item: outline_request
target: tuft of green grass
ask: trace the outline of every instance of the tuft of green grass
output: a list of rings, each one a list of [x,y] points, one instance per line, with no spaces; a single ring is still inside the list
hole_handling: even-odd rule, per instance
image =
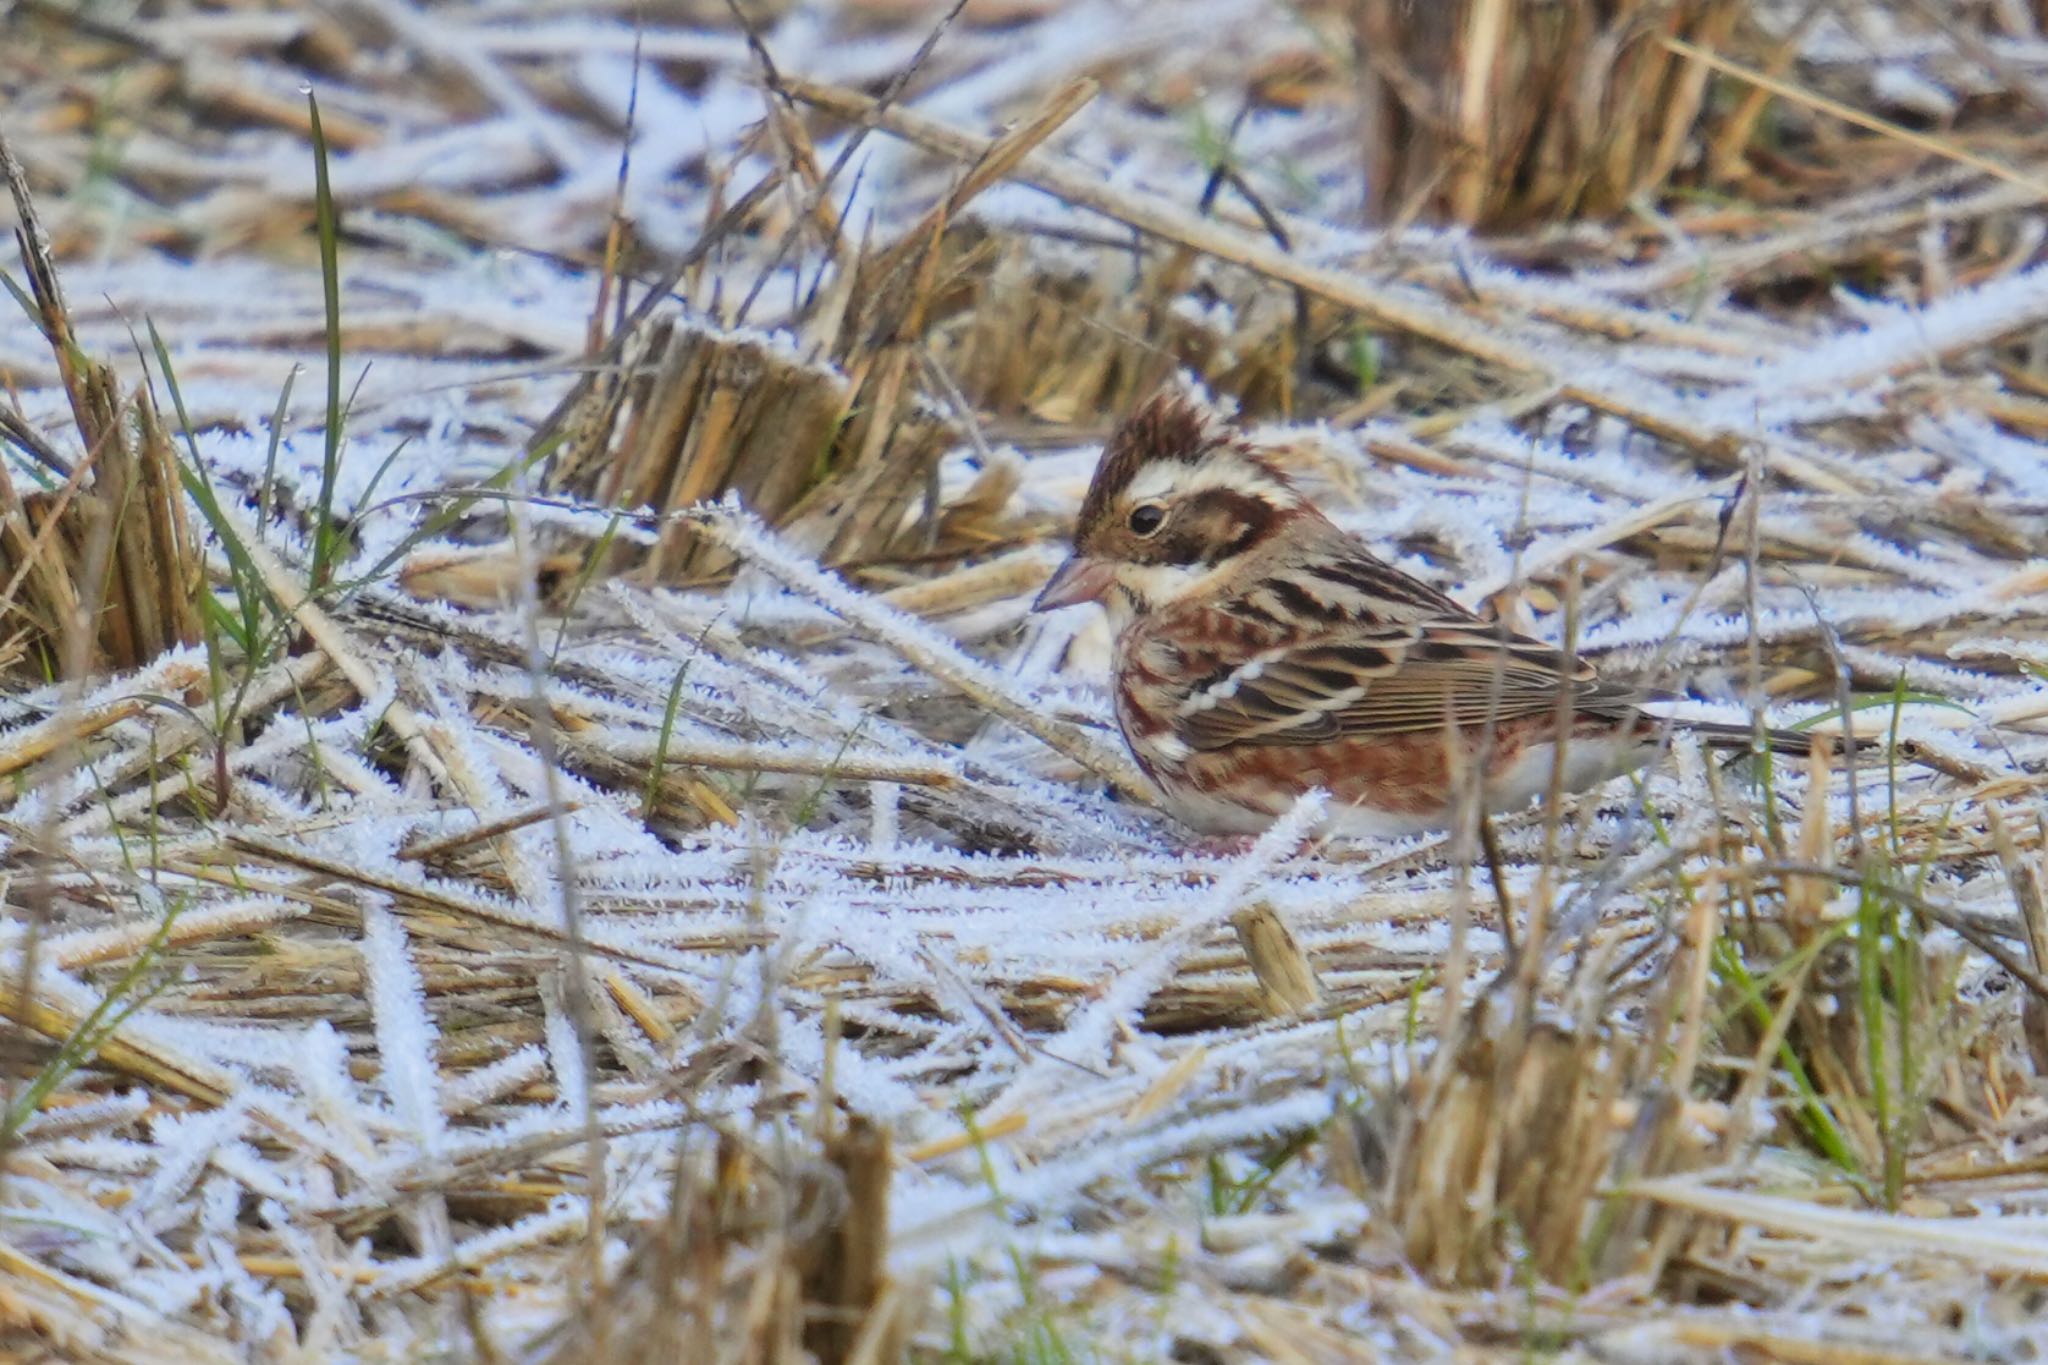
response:
[[[36,1073],[0,1117],[0,1154],[12,1149],[22,1128],[66,1079],[88,1063],[136,1010],[146,1005],[165,982],[155,973],[173,926],[185,907],[184,900],[174,900],[147,944],[52,1056]]]
[[[1251,1169],[1242,1176],[1232,1176],[1220,1154],[1211,1154],[1206,1163],[1208,1186],[1207,1210],[1213,1217],[1233,1216],[1253,1212],[1282,1173],[1313,1149],[1323,1135],[1323,1124],[1281,1137],[1255,1158]]]
[[[185,446],[185,456],[177,461],[178,478],[218,543],[227,562],[230,600],[202,587],[200,594],[200,622],[208,661],[213,717],[211,729],[218,745],[225,745],[253,679],[283,652],[291,630],[289,618],[271,594],[220,497],[200,452],[170,352],[153,320],[145,319],[146,331]],[[229,660],[222,642],[232,645],[239,659]],[[230,674],[239,674],[239,681],[230,689]],[[276,430],[273,426],[272,460],[275,454]]]
[[[1881,770],[1889,781],[1884,808],[1867,813],[1872,837],[1852,836],[1855,861],[1841,881],[1853,898],[1845,913],[1817,925],[1799,942],[1767,914],[1726,920],[1710,960],[1724,1006],[1709,1028],[1730,1051],[1756,1052],[1787,1103],[1788,1118],[1807,1146],[1872,1203],[1896,1211],[1910,1183],[1912,1157],[1926,1135],[1936,1080],[1977,1028],[1976,1011],[1954,997],[1961,961],[1928,945],[1923,891],[1950,826],[1953,805],[1920,834],[1921,855],[1911,862],[1900,808],[1898,746],[1901,717],[1906,706],[1932,704],[1969,712],[1950,700],[1908,691],[1902,678],[1889,693],[1858,698],[1805,724],[1850,711],[1891,707],[1890,743]]]
[[[307,90],[315,173],[315,218],[324,296],[326,367],[326,409],[322,471],[315,516],[311,585],[315,593],[326,587],[333,570],[338,538],[333,518],[333,498],[340,471],[344,416],[341,388],[342,344],[338,261],[339,231],[329,172],[329,153],[316,94]]]
[[[1384,366],[1384,347],[1378,335],[1367,328],[1361,326],[1350,329],[1345,339],[1347,361],[1356,377],[1356,392],[1362,397],[1371,391],[1381,378]]]
[[[1789,1036],[1781,1037],[1776,1049],[1777,1063],[1793,1095],[1795,1113],[1810,1142],[1824,1158],[1849,1177],[1861,1182],[1865,1173],[1828,1102],[1813,1081]],[[1769,994],[1769,986],[1750,971],[1741,943],[1725,934],[1713,946],[1712,970],[1737,1001],[1736,1010],[1747,1017],[1759,1038],[1789,1033],[1789,1021],[1781,1025]],[[1833,936],[1825,936],[1801,950],[1797,973],[1807,971]],[[1795,970],[1781,963],[1773,975]]]
[[[1013,1243],[1004,1248],[1021,1302],[1018,1308],[995,1328],[999,1344],[978,1347],[970,1330],[969,1311],[976,1276],[972,1266],[958,1259],[949,1262],[945,1287],[947,1303],[947,1344],[941,1359],[949,1365],[1089,1365],[1109,1358],[1078,1336],[1086,1329],[1062,1316],[1062,1307],[1042,1294],[1033,1262]],[[1005,1204],[997,1169],[971,1104],[962,1103],[956,1110],[968,1135],[982,1181],[988,1187],[993,1205],[1000,1210]]]

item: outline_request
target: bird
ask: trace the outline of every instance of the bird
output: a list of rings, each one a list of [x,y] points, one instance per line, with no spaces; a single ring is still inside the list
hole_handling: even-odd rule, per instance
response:
[[[1263,453],[1185,392],[1169,385],[1142,402],[1111,433],[1079,510],[1072,553],[1042,587],[1034,612],[1099,602],[1113,630],[1113,710],[1126,745],[1174,817],[1204,836],[1241,837],[1261,833],[1312,789],[1327,792],[1326,833],[1382,839],[1451,828],[1475,790],[1486,815],[1523,809],[1549,790],[1563,737],[1562,788],[1581,792],[1641,765],[1655,753],[1668,721],[1644,710],[1645,692],[1600,678],[1588,662],[1477,614],[1379,557],[1331,520]],[[1806,734],[1708,722],[1680,722],[1713,747],[1803,754],[1815,741]]]

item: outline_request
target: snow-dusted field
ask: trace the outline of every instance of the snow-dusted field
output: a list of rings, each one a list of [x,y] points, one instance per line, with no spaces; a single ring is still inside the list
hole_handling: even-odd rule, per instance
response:
[[[1235,0],[970,3],[871,132],[782,101],[723,5],[347,4],[0,11],[0,133],[28,174],[84,350],[173,409],[143,323],[162,335],[197,455],[231,508],[208,543],[224,601],[234,538],[264,580],[269,649],[202,641],[124,675],[0,695],[0,1334],[29,1359],[795,1359],[806,1304],[855,1312],[853,1359],[1274,1361],[1443,1358],[2021,1360],[2048,1350],[2048,1097],[2040,788],[2047,757],[2047,275],[2040,184],[1793,114],[1837,179],[1764,207],[1679,201],[1615,224],[1509,238],[1357,227],[1355,129],[1330,7]],[[844,169],[821,196],[778,186],[660,308],[835,377],[849,366],[807,307],[957,184],[941,133],[985,141],[1083,73],[1104,89],[954,224],[1007,252],[992,284],[1072,300],[1077,334],[1159,351],[1132,327],[1204,342],[1173,351],[1353,529],[1407,570],[1579,652],[1705,718],[1852,725],[1905,755],[1830,777],[1780,767],[1769,792],[1681,741],[1647,778],[1502,826],[1506,897],[1550,914],[1552,959],[1512,992],[1490,870],[1443,839],[1301,848],[1306,809],[1246,850],[1206,849],[1152,810],[1107,718],[1105,624],[1086,610],[1030,617],[1110,422],[1108,361],[996,382],[969,311],[930,320],[915,397],[959,435],[902,528],[931,554],[821,569],[813,520],[773,530],[732,501],[680,512],[735,568],[712,584],[652,586],[631,572],[540,579],[548,557],[653,541],[662,519],[577,502],[520,457],[591,360],[610,221],[630,220],[640,296],[725,207],[791,162]],[[1977,131],[1969,101],[2044,78],[2048,43],[1990,27],[1969,41],[1870,3],[1795,29],[1798,6],[1756,6],[1815,89],[1892,118],[1940,119],[2003,167],[2033,163]],[[758,35],[782,80],[878,95],[932,33],[932,5],[852,1],[761,8]],[[328,494],[351,535],[339,591],[303,600],[327,446],[325,309],[305,88],[319,95],[338,210],[345,442]],[[81,454],[50,347],[0,299],[0,399],[69,459]],[[1319,984],[1309,1009],[1281,1010],[1246,960],[1248,912],[1290,930]],[[1300,308],[1349,375],[1298,356],[1283,404],[1256,383]],[[872,1253],[886,1282],[846,1292],[820,1263]],[[774,248],[817,200],[845,229],[836,257],[807,228]],[[500,490],[423,536],[432,514],[492,478]],[[1240,185],[1196,209],[1219,158]]]

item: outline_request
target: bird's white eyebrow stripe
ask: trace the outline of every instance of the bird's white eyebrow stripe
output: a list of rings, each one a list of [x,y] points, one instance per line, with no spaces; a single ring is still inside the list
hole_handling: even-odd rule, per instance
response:
[[[1175,475],[1182,472],[1183,467],[1157,462],[1142,468],[1127,487],[1127,494],[1134,501],[1141,502],[1153,500],[1163,496],[1175,487]]]
[[[1284,496],[1285,490],[1275,481],[1262,475],[1248,459],[1210,458],[1199,464],[1191,465],[1170,461],[1156,461],[1140,470],[1126,489],[1126,496],[1134,502],[1143,502],[1217,488],[1239,492],[1251,496],[1267,495],[1277,499]]]

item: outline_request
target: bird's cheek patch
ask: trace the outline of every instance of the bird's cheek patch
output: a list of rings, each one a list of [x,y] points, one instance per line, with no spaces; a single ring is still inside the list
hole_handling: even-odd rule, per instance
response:
[[[1211,563],[1215,544],[1207,528],[1193,524],[1183,524],[1175,527],[1157,541],[1156,557],[1161,563],[1178,566],[1193,566]]]
[[[1235,489],[1217,488],[1203,492],[1190,509],[1189,521],[1208,551],[1208,562],[1217,563],[1245,552],[1271,532],[1279,511],[1268,499]]]

